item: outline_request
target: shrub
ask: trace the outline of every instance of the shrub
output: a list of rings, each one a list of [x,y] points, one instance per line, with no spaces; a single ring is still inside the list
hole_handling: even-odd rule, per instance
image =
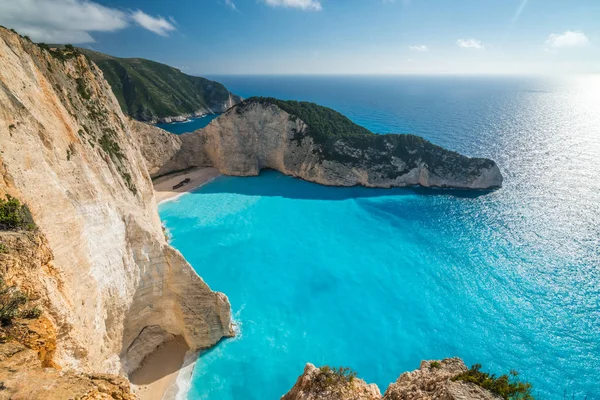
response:
[[[0,323],[3,325],[7,325],[11,323],[13,319],[19,317],[21,312],[20,308],[27,303],[28,299],[27,296],[17,289],[13,287],[8,287],[2,278],[0,278]]]
[[[109,134],[104,134],[98,141],[102,149],[112,158],[113,156],[120,160],[124,158],[124,155],[120,148],[119,144],[115,141],[111,139]]]
[[[7,194],[6,200],[0,198],[0,230],[33,230],[35,227],[34,221],[29,209],[26,205],[22,205],[17,199]]]
[[[332,368],[328,366],[322,366],[311,382],[311,390],[318,394],[327,391],[334,391],[352,382],[357,377],[357,373],[346,367]]]
[[[434,361],[430,363],[430,368],[433,369],[437,369],[441,368],[441,364],[438,361]]]
[[[80,96],[81,97],[86,100],[89,100],[91,96],[90,95],[85,85],[85,82],[83,78],[77,78],[76,81],[77,87],[77,91]]]
[[[531,393],[532,385],[526,382],[522,382],[518,380],[518,372],[512,370],[509,375],[502,375],[498,377],[495,375],[480,371],[482,366],[479,364],[475,364],[467,371],[452,379],[454,381],[462,381],[475,384],[497,395],[506,400],[533,400],[534,398]]]
[[[23,310],[20,314],[21,319],[22,318],[29,319],[36,319],[40,317],[42,313],[42,311],[39,307],[35,306],[34,307],[27,309]]]
[[[8,252],[8,249],[6,245],[2,243],[0,243],[0,254],[3,254]]]

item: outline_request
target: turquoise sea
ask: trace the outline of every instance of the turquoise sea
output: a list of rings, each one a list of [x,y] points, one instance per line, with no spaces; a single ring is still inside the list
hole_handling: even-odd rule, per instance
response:
[[[218,117],[219,114],[210,114],[205,116],[196,118],[190,118],[189,120],[182,122],[177,122],[166,124],[156,124],[156,126],[176,134],[181,134],[194,131],[205,127],[214,119]]]
[[[489,193],[412,189],[327,188],[267,171],[254,178],[221,177],[192,194],[160,206],[160,215],[173,236],[172,242],[212,288],[228,294],[240,334],[201,354],[193,374],[188,399],[277,399],[291,388],[306,363],[350,366],[369,383],[377,383],[382,391],[404,371],[417,369],[421,360],[457,356],[499,374],[516,368],[524,379],[533,382],[537,399],[600,399],[600,77],[559,80],[524,78],[380,77],[214,77],[240,96],[270,95],[282,98],[315,101],[335,109],[375,132],[415,133],[435,143],[471,155],[496,159],[505,177],[503,189]]]

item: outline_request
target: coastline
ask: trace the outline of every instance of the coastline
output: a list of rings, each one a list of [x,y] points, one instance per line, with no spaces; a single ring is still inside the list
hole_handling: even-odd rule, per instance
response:
[[[198,353],[191,350],[181,335],[171,340],[162,344],[147,356],[140,368],[130,374],[129,378],[134,392],[139,396],[140,400],[174,400],[181,397],[182,393],[187,393],[189,382]],[[158,178],[153,183],[157,205],[173,200],[192,191],[213,180],[221,175],[216,168],[202,168],[198,167],[186,171],[178,172]],[[188,178],[189,182],[178,188],[172,188]]]
[[[179,336],[161,345],[146,357],[141,367],[132,373],[129,377],[135,392],[141,400],[168,400],[175,399],[178,392],[177,378],[182,370],[186,356],[190,349],[183,337]]]
[[[172,174],[159,178],[155,181],[153,183],[157,205],[165,202],[174,200],[179,197],[194,190],[211,181],[221,175],[216,168],[194,168],[194,169]],[[188,178],[189,182],[177,189],[172,188]]]

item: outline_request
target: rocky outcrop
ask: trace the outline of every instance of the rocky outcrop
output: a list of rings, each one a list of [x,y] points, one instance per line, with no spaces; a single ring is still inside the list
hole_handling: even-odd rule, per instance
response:
[[[38,233],[5,233],[0,240],[13,250],[0,255],[5,278],[18,284],[39,303],[56,329],[58,338],[53,360],[65,370],[110,373],[127,373],[137,368],[144,356],[171,335],[182,336],[192,350],[209,347],[231,333],[229,303],[225,295],[211,291],[180,254],[166,243],[157,211],[152,185],[137,139],[101,71],[84,56],[74,53],[63,53],[60,57],[0,27],[0,196],[10,194],[28,205],[39,229]],[[160,328],[165,334],[153,335],[143,334],[147,327]]]
[[[438,361],[423,361],[418,370],[404,373],[399,377],[397,381],[389,386],[384,395],[383,399],[388,400],[417,400],[436,399],[459,400],[499,400],[501,399],[488,391],[474,384],[461,381],[453,381],[452,379],[468,370],[463,361],[458,358],[451,358]]]
[[[377,400],[381,399],[381,394],[378,387],[374,384],[367,384],[363,380],[354,377],[348,378],[344,376],[338,376],[335,372],[321,368],[317,368],[312,364],[308,363],[305,367],[303,374],[299,377],[295,385],[287,394],[282,397],[282,400],[356,400]]]
[[[340,186],[362,186],[383,188],[413,186],[471,189],[493,189],[502,186],[502,176],[498,167],[492,160],[466,157],[432,144],[421,138],[411,135],[376,135],[369,132],[359,135],[337,135],[323,138],[314,134],[316,130],[296,115],[286,112],[276,104],[263,99],[257,100],[250,99],[234,107],[213,121],[206,128],[171,139],[169,134],[157,130],[145,131],[142,146],[143,152],[153,157],[151,172],[154,176],[195,166],[214,166],[223,174],[241,176],[256,176],[262,168],[276,169],[284,174],[325,185]],[[159,142],[168,143],[168,150],[159,157],[155,157],[154,151],[146,148]],[[323,119],[327,120],[331,116],[344,118],[332,110],[312,105],[324,114]],[[349,121],[343,121],[349,126],[356,126]]]
[[[403,373],[396,382],[391,384],[382,397],[378,388],[375,384],[368,385],[363,381],[357,378],[351,379],[324,379],[323,368],[316,368],[311,364],[307,364],[303,373],[289,392],[283,396],[281,400],[424,400],[438,399],[443,400],[501,400],[496,395],[474,384],[451,380],[467,370],[465,365],[458,357],[439,361],[423,361],[419,369],[411,372]]]
[[[123,377],[107,374],[90,374],[71,371],[63,371],[53,368],[46,368],[42,366],[35,351],[15,341],[0,344],[0,380],[2,384],[2,391],[0,391],[0,399],[30,399],[63,400],[71,399],[84,400],[134,400],[138,397],[131,393],[129,382]]]

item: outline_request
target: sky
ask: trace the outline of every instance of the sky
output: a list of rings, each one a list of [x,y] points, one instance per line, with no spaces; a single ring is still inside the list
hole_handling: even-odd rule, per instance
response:
[[[555,75],[600,73],[600,0],[177,0],[0,0],[0,25],[12,28],[36,41],[51,43],[71,43],[120,57],[142,57],[172,65],[191,75],[248,74],[549,74]]]

